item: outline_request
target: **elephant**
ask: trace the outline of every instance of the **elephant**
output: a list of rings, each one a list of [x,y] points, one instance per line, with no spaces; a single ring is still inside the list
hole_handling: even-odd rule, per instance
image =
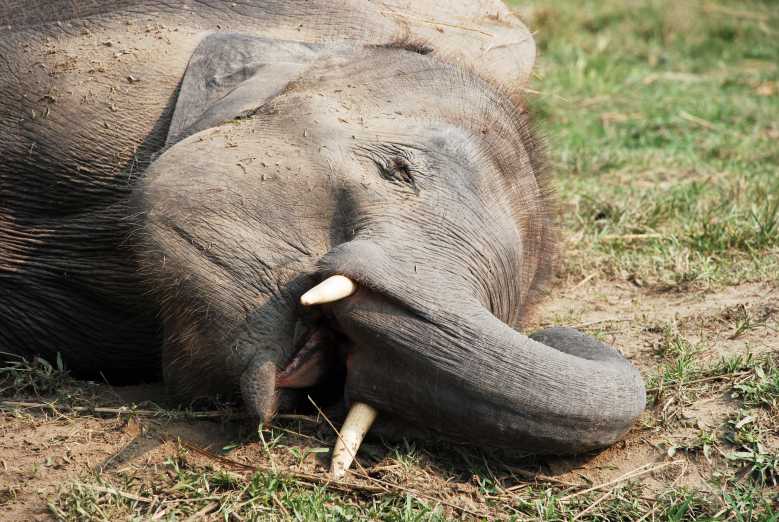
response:
[[[0,352],[22,356],[61,357],[77,377],[103,376],[115,384],[162,378],[172,397],[184,402],[199,397],[240,397],[252,417],[267,421],[277,412],[295,408],[314,390],[328,390],[351,406],[335,456],[342,473],[376,415],[468,442],[535,453],[574,454],[608,446],[625,434],[645,407],[645,388],[638,370],[615,349],[572,328],[552,327],[528,336],[520,332],[552,271],[557,252],[556,210],[546,177],[543,149],[532,128],[524,94],[536,54],[532,35],[500,1],[363,0],[168,0],[36,0],[0,5]]]

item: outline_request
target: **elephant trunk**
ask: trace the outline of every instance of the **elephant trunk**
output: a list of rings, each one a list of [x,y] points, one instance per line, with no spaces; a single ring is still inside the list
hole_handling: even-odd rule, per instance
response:
[[[351,341],[347,356],[347,396],[350,401],[368,404],[380,411],[463,440],[489,446],[506,447],[529,453],[576,454],[609,445],[625,433],[645,407],[645,389],[638,371],[615,350],[572,329],[557,328],[544,331],[532,338],[524,336],[496,318],[474,298],[461,295],[456,299],[445,299],[431,293],[443,283],[427,284],[423,280],[408,282],[409,272],[392,272],[400,267],[382,261],[363,246],[359,266],[350,274],[341,255],[329,257],[324,264],[361,283],[355,295],[329,306],[339,327]],[[367,273],[383,268],[383,281],[371,281]],[[402,279],[412,291],[399,291],[391,286]]]

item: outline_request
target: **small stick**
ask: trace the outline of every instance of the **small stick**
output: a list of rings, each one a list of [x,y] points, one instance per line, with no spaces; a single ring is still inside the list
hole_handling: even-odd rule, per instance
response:
[[[58,405],[51,403],[25,402],[14,401],[1,401],[0,408],[14,409],[18,408],[33,409],[46,409],[56,413],[65,412],[122,415],[133,415],[141,417],[180,416],[185,418],[206,419],[230,417],[236,419],[246,418],[245,413],[237,410],[190,412],[173,411],[164,409],[154,410],[133,409],[126,406],[112,407],[93,407]],[[305,415],[285,414],[274,415],[274,420],[299,421],[317,425],[321,422],[317,418]]]
[[[590,321],[573,325],[574,328],[583,328],[599,324],[606,323],[628,322],[634,320],[634,318],[608,318],[610,319],[605,319]]]
[[[587,276],[581,281],[572,288],[572,290],[576,290],[583,286],[584,285],[592,279],[597,276],[598,272],[593,272]]]
[[[121,497],[140,502],[147,503],[152,503],[153,499],[145,497],[141,497],[133,494],[128,493],[112,488],[108,488],[100,486],[81,483],[77,485],[83,487],[99,492]]]
[[[477,517],[488,518],[486,514],[477,512],[435,497],[421,493],[413,489],[387,482],[383,480],[364,475],[359,472],[353,471],[353,473],[357,476],[365,479],[385,486],[396,493],[400,492],[409,494],[416,497],[426,499],[430,501],[443,504],[457,510]]]
[[[712,130],[718,128],[714,124],[702,118],[693,115],[685,111],[681,111],[680,116],[684,119],[707,129]]]
[[[568,487],[577,487],[575,488],[583,487],[583,485],[565,481],[549,476],[542,474],[538,474],[518,468],[511,467],[504,465],[504,468],[511,472],[528,479],[534,480],[538,482],[547,482]],[[524,484],[520,484],[506,489],[506,491],[514,491],[526,485]]]
[[[219,508],[219,502],[211,502],[206,506],[183,521],[186,522],[193,522],[202,521],[205,517],[207,515]]]
[[[762,22],[768,21],[768,16],[758,13],[754,13],[747,11],[733,9],[710,3],[708,3],[703,6],[703,11],[723,14],[728,16],[747,19]]]
[[[173,499],[160,501],[160,505],[169,504],[185,504],[189,503],[200,502],[208,500],[220,500],[224,497],[220,496],[207,496],[209,497],[191,498]]]
[[[601,236],[600,240],[601,239],[606,241],[615,240],[633,240],[656,239],[662,239],[664,236],[658,233],[648,233],[646,234],[624,234],[620,235],[618,234]]]
[[[613,493],[616,487],[609,489],[609,490],[597,499],[585,509],[581,511],[572,518],[572,522],[577,520],[583,516],[588,513]]]
[[[272,424],[270,427],[294,436],[314,441],[325,446],[326,442],[316,437],[288,429],[278,425]]]
[[[653,468],[645,469],[652,464],[650,462],[637,468],[634,470],[615,479],[605,483],[591,487],[581,491],[567,495],[559,500],[560,502],[564,502],[578,496],[597,490],[620,483],[625,481],[648,473],[657,471],[666,467],[684,462],[683,460],[675,460],[677,461],[667,462]]]
[[[649,388],[645,391],[650,392],[658,391],[667,387],[677,387],[683,385],[696,384],[719,380],[725,380],[729,378],[735,378],[747,375],[752,371],[744,371],[740,372],[737,372],[702,378],[689,381],[674,381],[670,383],[664,384],[658,387]]]
[[[278,498],[274,491],[271,497],[274,503],[280,510],[283,514],[285,518],[285,519],[290,520],[292,519],[288,510]]]
[[[279,420],[300,421],[305,422],[316,425],[320,425],[320,421],[317,417],[303,415],[293,414],[278,414],[274,416],[274,420]]]
[[[205,419],[230,417],[235,418],[242,418],[246,416],[234,410],[194,412],[184,412],[170,411],[161,409],[158,411],[133,409],[125,406],[117,407],[91,407],[60,405],[53,403],[42,403],[11,401],[2,401],[0,404],[0,409],[12,410],[20,408],[31,409],[45,409],[57,414],[64,412],[120,415],[132,415],[144,417],[180,416],[186,418]]]
[[[635,522],[642,522],[654,514],[660,506],[660,504],[658,504],[655,498],[655,504],[653,508],[643,516]],[[713,519],[713,520],[717,520],[717,519],[719,515],[715,515]]]

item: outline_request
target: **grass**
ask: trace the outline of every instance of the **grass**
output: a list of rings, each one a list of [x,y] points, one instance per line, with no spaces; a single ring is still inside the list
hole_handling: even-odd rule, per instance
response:
[[[310,473],[320,455],[332,446],[332,438],[323,441],[319,428],[306,428],[298,420],[261,428],[255,436],[240,436],[217,451],[207,450],[168,438],[167,447],[154,462],[107,471],[97,467],[61,485],[49,500],[48,511],[60,520],[363,520],[430,521],[498,517],[515,520],[637,520],[651,515],[660,520],[778,520],[776,501],[765,488],[774,487],[779,479],[779,455],[766,447],[766,440],[776,432],[776,367],[774,359],[746,356],[723,359],[697,371],[696,375],[724,376],[719,388],[730,391],[742,408],[715,433],[700,432],[691,443],[668,449],[668,462],[650,463],[601,486],[589,484],[550,486],[542,474],[535,480],[518,479],[500,455],[451,446],[418,446],[408,440],[397,445],[382,443],[369,475],[346,484],[331,484],[321,472]],[[1,382],[14,384],[14,395],[55,405],[57,409],[50,421],[78,425],[82,416],[92,417],[98,409],[68,412],[68,406],[100,402],[100,386],[74,382],[63,367],[56,368],[37,360],[19,361],[0,371]],[[684,461],[677,459],[682,451],[691,459],[698,452],[718,462],[707,491],[680,486],[648,487],[642,479],[651,476],[662,477],[662,470],[683,474]],[[671,362],[698,348],[666,325],[656,348],[657,356]],[[170,411],[168,415],[132,408],[145,426],[143,433],[160,437],[171,424],[189,419]],[[243,446],[252,446],[253,465],[233,456]],[[17,488],[6,488],[0,497],[1,502],[16,500]],[[532,459],[518,463],[524,469],[533,469],[538,463]],[[42,422],[40,417],[28,416],[27,422]],[[728,380],[738,374],[738,383]]]
[[[597,272],[601,277],[622,278],[638,284],[665,288],[691,285],[701,287],[748,281],[779,280],[779,48],[779,13],[772,2],[612,1],[521,2],[538,39],[540,52],[537,87],[543,94],[533,102],[549,140],[551,160],[559,182],[568,248],[567,274],[576,279]]]
[[[433,442],[369,442],[360,457],[368,472],[343,484],[330,483],[322,470],[335,437],[321,421],[281,420],[258,431],[235,428],[232,411],[193,412],[171,411],[152,405],[117,405],[104,386],[73,382],[61,364],[21,360],[0,369],[0,398],[38,406],[2,406],[16,427],[64,424],[77,432],[84,421],[97,419],[116,445],[129,447],[122,434],[137,422],[143,427],[132,441],[156,444],[132,462],[111,467],[93,465],[79,475],[63,481],[47,496],[49,513],[62,520],[371,520],[416,521],[489,518],[554,521],[689,520],[779,521],[779,362],[775,355],[751,355],[750,345],[759,335],[776,336],[775,309],[757,309],[741,303],[699,325],[719,334],[698,337],[674,320],[648,321],[640,337],[647,339],[650,362],[642,366],[649,390],[649,408],[623,446],[625,452],[650,451],[647,465],[610,474],[619,480],[589,481],[578,470],[616,467],[618,459],[599,461],[597,456],[572,461],[526,458]],[[626,282],[650,292],[671,289],[695,293],[746,282],[779,284],[779,31],[779,12],[772,1],[521,1],[520,11],[536,34],[540,53],[532,103],[549,143],[549,153],[559,189],[566,253],[560,285],[572,286],[590,276],[615,284]],[[231,433],[217,449],[195,450],[186,437],[218,427]],[[693,409],[713,402],[726,405],[728,414],[702,422]],[[745,348],[735,355],[711,357],[712,342],[744,342]],[[3,487],[0,473],[0,506],[18,500],[23,483]],[[560,481],[551,466],[560,464],[576,482]],[[702,480],[685,484],[688,468],[694,468]],[[558,322],[582,322],[575,311]]]
[[[750,379],[734,386],[734,397],[740,398],[746,406],[755,407],[766,407],[774,410],[779,411],[779,368],[773,362],[764,367],[756,367],[753,375]]]
[[[9,359],[0,369],[0,397],[6,396],[13,397],[28,394],[39,396],[48,395],[60,391],[64,388],[76,384],[70,377],[64,367],[60,357],[54,365],[43,359],[37,357],[30,361],[17,357],[8,357]]]
[[[139,483],[129,476],[114,476],[111,481],[99,475],[88,477],[86,481],[68,485],[50,506],[51,511],[64,520],[149,518],[176,520],[209,516],[221,520],[350,520],[441,521],[453,518],[440,506],[434,507],[409,495],[373,498],[356,495],[336,495],[321,487],[305,487],[281,475],[258,473],[242,475],[189,465],[171,459],[162,470],[160,481]],[[649,512],[659,520],[713,520],[717,519],[766,520],[779,516],[779,510],[752,485],[739,482],[723,484],[723,495],[718,496],[684,488],[672,488],[650,496],[637,480],[608,489],[572,498],[548,488],[530,488],[503,505],[500,514],[515,520],[537,519],[551,521],[569,521],[586,510],[586,520],[612,521],[636,520]]]
[[[164,481],[138,483],[128,476],[120,483],[110,482],[99,475],[93,476],[85,483],[72,484],[49,508],[65,520],[83,520],[101,512],[107,518],[128,518],[138,514],[170,520],[204,517],[209,517],[227,520],[377,520],[420,521],[445,520],[442,509],[429,507],[410,496],[368,500],[357,497],[339,496],[322,487],[306,487],[284,476],[270,473],[237,474],[209,468],[190,467],[185,459],[172,459],[167,461],[161,470]]]
[[[665,398],[674,396],[676,403],[690,405],[691,388],[703,386],[704,391],[730,394],[740,409],[715,430],[700,429],[691,439],[667,447],[667,461],[647,464],[603,485],[545,485],[546,477],[525,470],[538,480],[519,479],[500,455],[451,446],[382,443],[368,475],[344,484],[332,484],[317,468],[317,458],[332,446],[333,437],[324,440],[319,428],[304,427],[299,420],[261,428],[253,436],[244,434],[214,452],[163,435],[172,422],[195,419],[171,413],[162,416],[153,410],[136,410],[147,435],[167,439],[167,448],[150,464],[132,466],[110,471],[97,467],[62,485],[49,502],[49,512],[61,520],[353,520],[442,521],[454,518],[481,519],[497,516],[505,519],[559,521],[582,520],[640,520],[652,516],[659,520],[779,520],[779,496],[771,492],[779,480],[779,452],[769,444],[779,429],[777,409],[779,370],[774,356],[754,357],[748,354],[724,358],[705,365],[697,363],[682,371],[690,354],[704,350],[681,335],[671,324],[656,327],[660,337],[654,352],[663,361],[653,382],[659,386],[651,411],[655,422],[666,415]],[[0,380],[14,383],[16,393],[57,406],[51,422],[78,423],[81,416],[93,416],[98,408],[68,412],[69,405],[99,402],[100,390],[71,380],[66,370],[35,361],[19,361],[0,373]],[[649,475],[663,481],[663,469],[681,478],[687,463],[701,456],[714,465],[706,490],[675,485],[676,479],[650,489],[644,481]],[[251,447],[252,465],[233,455],[243,447]],[[655,423],[644,428],[669,432],[679,425]],[[517,465],[526,470],[535,468],[539,462],[528,458]],[[62,389],[85,387],[91,394],[64,393]],[[5,502],[15,499],[15,488],[4,490]]]

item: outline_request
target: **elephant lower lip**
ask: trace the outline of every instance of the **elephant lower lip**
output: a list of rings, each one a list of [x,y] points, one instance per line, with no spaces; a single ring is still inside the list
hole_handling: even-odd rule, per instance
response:
[[[324,379],[328,372],[336,363],[336,352],[332,337],[326,330],[317,329],[308,339],[283,370],[276,373],[276,388],[305,388],[314,386]]]

